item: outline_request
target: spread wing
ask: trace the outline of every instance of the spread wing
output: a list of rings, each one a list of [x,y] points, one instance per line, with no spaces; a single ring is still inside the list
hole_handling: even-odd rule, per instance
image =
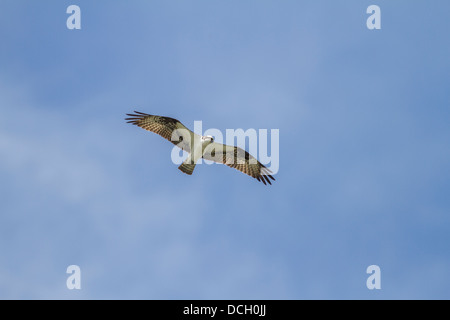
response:
[[[202,158],[224,164],[230,167],[234,168],[266,184],[267,183],[271,184],[270,179],[275,180],[271,174],[272,172],[246,151],[240,148],[234,146],[230,146],[214,142],[206,147]]]
[[[130,118],[126,118],[127,122],[140,127],[144,129],[155,133],[166,139],[187,152],[191,152],[191,141],[193,141],[195,134],[181,123],[181,122],[173,118],[151,115],[145,113],[134,111],[134,114],[126,114]]]

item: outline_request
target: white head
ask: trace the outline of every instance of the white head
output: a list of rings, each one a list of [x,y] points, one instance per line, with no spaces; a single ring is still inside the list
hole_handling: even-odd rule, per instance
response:
[[[214,142],[214,138],[211,136],[202,136],[202,143],[212,143]]]

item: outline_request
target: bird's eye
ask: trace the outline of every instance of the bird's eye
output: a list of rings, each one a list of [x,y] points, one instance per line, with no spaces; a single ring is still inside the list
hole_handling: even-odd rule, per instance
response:
[[[183,141],[183,136],[180,136],[179,139],[180,142]]]

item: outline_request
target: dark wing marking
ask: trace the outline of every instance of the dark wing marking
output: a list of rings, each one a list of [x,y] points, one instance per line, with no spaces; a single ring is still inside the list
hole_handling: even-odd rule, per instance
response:
[[[126,118],[127,122],[140,127],[146,130],[153,132],[157,134],[181,148],[188,152],[191,150],[190,146],[190,142],[193,138],[193,132],[186,127],[179,121],[175,119],[168,117],[159,116],[151,115],[145,113],[134,111],[134,114],[126,114],[130,118]]]
[[[205,150],[202,158],[225,164],[230,167],[238,170],[252,177],[265,184],[269,183],[271,185],[270,179],[275,180],[275,179],[271,174],[272,172],[246,151],[238,147],[225,145],[217,143],[211,143]]]

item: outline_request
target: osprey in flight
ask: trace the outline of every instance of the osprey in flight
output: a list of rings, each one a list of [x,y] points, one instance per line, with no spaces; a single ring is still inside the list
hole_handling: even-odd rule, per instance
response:
[[[224,164],[228,166],[236,169],[262,182],[271,184],[270,179],[275,180],[271,174],[271,171],[262,164],[255,158],[243,149],[214,142],[213,137],[197,135],[177,120],[172,118],[159,116],[150,115],[145,113],[134,111],[134,114],[126,114],[130,118],[126,118],[127,122],[157,134],[168,140],[183,150],[189,153],[189,157],[178,167],[181,171],[189,175],[192,174],[198,160],[202,158]]]

